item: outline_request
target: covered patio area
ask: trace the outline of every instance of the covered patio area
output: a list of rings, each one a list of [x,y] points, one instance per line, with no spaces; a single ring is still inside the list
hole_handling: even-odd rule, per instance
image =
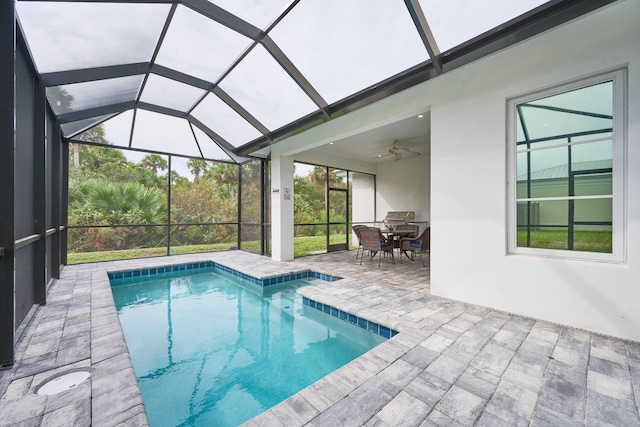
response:
[[[347,425],[568,425],[637,425],[640,421],[638,403],[640,395],[640,344],[430,295],[430,270],[419,261],[393,265],[383,260],[381,267],[365,262],[359,266],[354,251],[331,253],[282,262],[241,251],[226,252],[67,266],[61,276],[48,290],[48,304],[39,308],[18,344],[14,366],[0,374],[0,425],[146,425],[147,419],[113,301],[106,272],[134,268],[146,268],[210,260],[258,277],[310,269],[323,273],[342,276],[342,280],[300,289],[299,293],[307,298],[397,330],[399,334],[250,421],[246,425],[326,426]],[[74,389],[49,397],[33,393],[41,382],[62,371],[89,369],[92,377]]]

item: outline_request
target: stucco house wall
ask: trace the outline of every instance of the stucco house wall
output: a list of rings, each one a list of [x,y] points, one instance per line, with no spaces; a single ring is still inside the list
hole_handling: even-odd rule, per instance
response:
[[[301,152],[337,138],[364,131],[427,111],[431,113],[431,149],[428,175],[415,182],[415,186],[429,186],[429,218],[431,229],[431,290],[432,294],[633,340],[640,341],[640,200],[635,194],[640,194],[640,33],[640,0],[626,0],[617,2],[492,55],[442,75],[280,142],[273,147],[272,159]],[[507,104],[509,99],[619,69],[627,69],[626,183],[625,214],[625,256],[623,262],[601,262],[509,254],[507,250],[507,164]],[[378,212],[387,208],[378,197]],[[375,172],[382,177],[387,172],[381,169]]]
[[[431,289],[433,294],[478,304],[629,339],[640,341],[640,198],[633,196],[640,193],[640,29],[636,22],[640,14],[640,2],[629,0],[612,5],[487,58],[445,75],[422,88],[432,109],[431,214],[432,218]],[[507,254],[507,226],[507,99],[620,68],[628,69],[627,114],[626,260],[620,263],[584,261]]]
[[[389,211],[414,211],[416,222],[425,222],[430,220],[430,162],[429,153],[420,153],[422,155],[399,160],[383,162],[378,164],[376,173],[377,181],[377,189],[376,220],[381,222]],[[426,224],[421,223],[421,230]]]

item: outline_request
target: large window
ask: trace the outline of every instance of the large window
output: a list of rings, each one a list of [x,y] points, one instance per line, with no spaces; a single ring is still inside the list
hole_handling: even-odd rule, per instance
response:
[[[509,124],[510,170],[509,189],[510,201],[509,252],[553,256],[616,261],[623,261],[624,254],[624,72],[620,71],[509,101]]]

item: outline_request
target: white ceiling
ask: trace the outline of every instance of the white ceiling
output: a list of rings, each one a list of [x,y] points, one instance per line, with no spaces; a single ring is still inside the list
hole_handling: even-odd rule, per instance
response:
[[[393,141],[397,141],[397,148],[405,148],[426,155],[430,149],[430,116],[427,111],[422,118],[412,117],[340,140],[336,140],[333,144],[327,144],[309,151],[310,154],[316,151],[358,160],[376,163],[387,161],[393,161],[393,156],[378,158],[378,155],[388,154],[388,150],[392,147]]]

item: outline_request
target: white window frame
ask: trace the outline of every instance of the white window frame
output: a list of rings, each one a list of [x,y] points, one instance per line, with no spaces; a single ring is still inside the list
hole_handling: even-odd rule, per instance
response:
[[[508,100],[507,117],[507,207],[507,254],[526,255],[583,260],[614,262],[626,262],[626,116],[627,106],[626,102],[627,74],[625,68],[558,86]],[[613,81],[613,118],[612,151],[612,193],[613,197],[612,210],[612,253],[603,253],[523,247],[517,247],[517,200],[516,196],[517,182],[517,148],[516,144],[517,130],[517,122],[516,105],[609,81]]]

